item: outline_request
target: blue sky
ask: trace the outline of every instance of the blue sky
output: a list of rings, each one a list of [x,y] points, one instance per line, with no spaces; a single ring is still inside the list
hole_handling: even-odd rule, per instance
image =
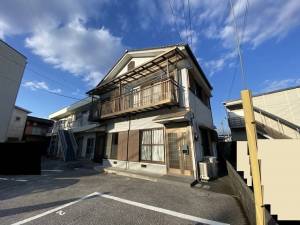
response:
[[[51,113],[77,100],[55,95],[48,92],[70,96],[74,98],[84,98],[85,92],[99,82],[106,72],[123,53],[126,49],[159,46],[183,42],[190,43],[197,58],[213,87],[212,106],[215,126],[219,127],[225,115],[222,103],[227,99],[238,98],[242,86],[235,48],[234,26],[228,0],[189,0],[190,6],[191,30],[189,26],[189,19],[188,0],[147,0],[118,1],[114,0],[93,1],[79,1],[63,0],[43,1],[31,0],[25,1],[5,0],[1,2],[0,15],[0,37],[28,57],[28,62],[19,92],[16,104],[32,111],[34,116],[47,117]],[[300,0],[249,0],[247,13],[245,18],[246,0],[233,0],[239,35],[241,40],[245,66],[247,85],[255,93],[277,89],[300,84]]]

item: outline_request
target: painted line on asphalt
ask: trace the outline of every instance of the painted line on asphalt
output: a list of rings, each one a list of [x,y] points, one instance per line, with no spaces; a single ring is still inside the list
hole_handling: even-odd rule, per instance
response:
[[[67,203],[63,205],[50,210],[45,212],[32,217],[30,217],[26,219],[22,220],[12,224],[10,225],[19,225],[24,224],[37,219],[50,214],[58,211],[62,209],[77,203],[91,197],[95,196],[99,196],[99,194],[98,192],[94,192],[94,193],[87,195],[77,200]]]
[[[9,178],[0,178],[0,180],[4,180],[7,181],[11,180],[12,181],[22,182],[26,182],[29,181],[25,179],[21,179]]]
[[[55,169],[47,169],[43,170],[40,171],[44,172],[63,172],[63,170]]]
[[[198,217],[193,216],[166,209],[149,205],[121,198],[105,194],[101,194],[99,193],[101,197],[113,200],[127,204],[142,208],[158,212],[176,217],[188,220],[202,223],[210,225],[229,225],[229,224],[211,220],[205,219]]]
[[[47,211],[43,213],[37,215],[20,221],[12,224],[10,225],[19,225],[24,224],[42,217],[58,211],[62,209],[80,202],[88,198],[95,196],[99,196],[108,199],[124,203],[130,205],[142,208],[172,216],[191,221],[203,223],[209,225],[229,225],[229,224],[211,220],[189,215],[166,209],[145,204],[125,199],[97,192],[94,192],[79,199],[63,205]]]

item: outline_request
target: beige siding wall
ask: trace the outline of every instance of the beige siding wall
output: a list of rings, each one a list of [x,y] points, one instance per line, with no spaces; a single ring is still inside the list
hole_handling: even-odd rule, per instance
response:
[[[278,116],[291,122],[299,126],[300,126],[300,88],[295,88],[297,89],[285,90],[287,91],[278,92],[266,95],[258,96],[253,98],[253,102],[254,106],[258,107],[273,114]]]
[[[297,88],[284,91],[267,94],[259,96],[253,97],[253,104],[254,106],[284,119],[299,126],[300,126],[300,88]],[[229,116],[243,116],[243,109],[238,109],[240,110],[235,110],[229,111]],[[230,105],[241,101],[234,101],[227,104]]]
[[[299,162],[300,154],[300,140],[286,139],[276,140],[258,140],[258,159],[260,160],[261,170],[261,182],[263,186],[263,204],[271,206],[271,214],[278,215],[278,220],[300,220],[300,212],[299,208],[300,196],[300,181],[299,176],[300,166]],[[247,149],[247,142],[237,142],[237,170],[244,172],[244,177],[247,181],[248,186],[252,186],[252,179],[250,169],[249,157]]]
[[[24,130],[27,118],[27,112],[25,112],[16,108],[13,111],[10,122],[7,134],[7,138],[17,138],[18,140],[22,140]],[[18,120],[16,119],[17,117],[21,119]]]
[[[0,54],[1,58],[0,63],[0,104],[1,102],[0,119],[1,123],[0,130],[0,142],[4,142],[6,140],[8,128],[13,111],[15,104],[15,102],[19,88],[22,78],[24,69],[26,64],[26,58],[21,55],[5,44],[4,42],[0,41]]]

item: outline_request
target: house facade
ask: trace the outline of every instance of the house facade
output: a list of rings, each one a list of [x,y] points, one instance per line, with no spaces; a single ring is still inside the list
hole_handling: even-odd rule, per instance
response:
[[[23,139],[23,140],[28,141],[45,141],[47,138],[47,134],[52,127],[54,122],[51,120],[46,119],[32,116],[27,116],[27,118],[24,132]]]
[[[257,137],[260,139],[300,139],[300,86],[294,86],[296,87],[287,88],[255,95],[253,97],[254,114],[256,122]],[[241,99],[226,101],[224,105],[227,112],[228,122],[230,128],[233,141],[246,141],[246,135],[243,109]]]
[[[94,89],[87,93],[94,99],[91,107],[90,120],[99,122],[99,128],[103,129],[100,143],[105,143],[100,151],[104,152],[103,166],[162,174],[170,174],[192,176],[196,178],[199,174],[198,163],[206,156],[216,156],[216,138],[211,111],[210,100],[212,88],[188,45],[175,45],[159,48],[139,49],[126,52]]]
[[[17,96],[18,91],[20,86],[27,60],[25,56],[10,46],[6,43],[0,39],[0,75],[1,73],[0,80],[0,101],[1,105],[0,116],[1,125],[0,128],[0,142],[5,142],[8,137],[8,131],[11,121],[15,107],[15,103]]]
[[[88,120],[90,111],[91,98],[86,98],[81,100],[50,115],[49,114],[49,119],[54,120],[54,124],[52,129],[49,135],[51,138],[50,144],[48,150],[48,155],[64,159],[65,161],[79,159],[86,159],[98,161],[103,157],[97,152],[96,143],[96,137],[98,133],[98,129],[94,129],[99,125],[96,123]]]
[[[31,113],[31,112],[23,108],[16,106],[15,106],[12,114],[7,132],[7,140],[5,141],[11,142],[15,142],[22,141],[26,123],[27,117],[28,114]]]

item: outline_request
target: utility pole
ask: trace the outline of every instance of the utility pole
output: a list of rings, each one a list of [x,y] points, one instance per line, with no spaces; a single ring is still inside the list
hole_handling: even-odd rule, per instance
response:
[[[241,96],[244,113],[245,123],[247,138],[249,152],[250,158],[250,164],[251,172],[253,180],[253,185],[255,205],[256,219],[256,225],[265,225],[265,212],[264,208],[261,184],[260,169],[257,154],[257,137],[255,121],[252,99],[252,95],[250,90],[246,89],[246,80],[245,78],[242,55],[240,47],[240,41],[239,36],[232,0],[229,0],[230,5],[235,29],[236,43],[236,47],[240,62],[242,80],[245,86],[245,90],[241,90]]]
[[[265,212],[263,202],[261,183],[260,169],[257,154],[257,137],[255,121],[252,99],[252,95],[250,90],[241,90],[241,96],[244,113],[245,123],[247,138],[249,152],[250,158],[250,162],[251,172],[253,180],[254,198],[255,202],[256,222],[257,225],[265,225]]]

